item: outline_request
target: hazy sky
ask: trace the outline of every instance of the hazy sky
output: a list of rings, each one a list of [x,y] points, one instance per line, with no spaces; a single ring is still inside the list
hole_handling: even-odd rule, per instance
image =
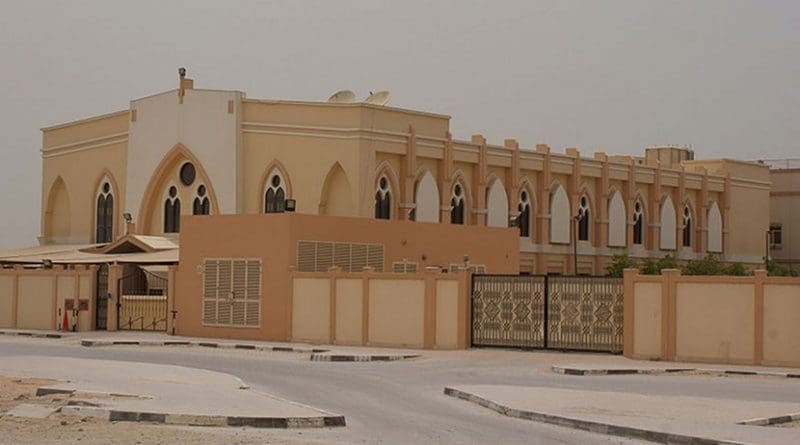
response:
[[[462,139],[481,132],[494,144],[515,137],[526,148],[545,142],[556,150],[575,145],[586,152],[639,153],[649,144],[692,144],[698,157],[774,158],[800,157],[800,1],[736,1],[732,0],[650,1],[373,1],[189,2],[167,1],[21,1],[0,0],[0,248],[34,245],[40,228],[41,127],[127,108],[129,100],[176,87],[176,68],[184,65],[198,88],[238,89],[252,98],[323,100],[339,88],[353,89],[361,98],[371,90],[392,90],[392,105],[449,114],[454,137]]]

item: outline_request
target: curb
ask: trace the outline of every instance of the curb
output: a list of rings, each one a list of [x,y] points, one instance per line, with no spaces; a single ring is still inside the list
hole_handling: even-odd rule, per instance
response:
[[[652,375],[685,372],[697,372],[705,374],[715,374],[776,377],[791,378],[800,378],[800,373],[765,371],[741,370],[731,370],[712,368],[626,368],[600,369],[590,369],[565,367],[553,365],[551,368],[553,372],[560,374],[582,376],[611,375],[620,375],[641,374]]]
[[[0,330],[0,335],[17,336],[21,336],[37,338],[51,338],[58,339],[66,337],[64,334],[50,333],[33,332],[25,331],[6,331]]]
[[[147,346],[186,346],[225,349],[236,349],[279,352],[318,353],[329,351],[325,349],[309,348],[300,348],[280,346],[274,346],[250,344],[242,344],[194,341],[154,341],[146,340],[142,341],[136,340],[81,340],[81,345],[85,347],[115,346],[124,345]]]
[[[400,360],[417,358],[421,355],[346,355],[324,354],[315,353],[311,355],[311,361],[328,362],[362,362],[385,361],[396,361]]]
[[[63,415],[87,417],[95,418],[112,422],[143,422],[190,426],[239,427],[268,428],[307,428],[340,427],[346,426],[345,416],[295,417],[255,417],[176,414],[114,410],[87,406],[63,406],[60,411]]]
[[[798,413],[785,415],[768,418],[758,418],[747,420],[740,422],[736,423],[740,425],[757,426],[767,426],[786,423],[800,420],[800,413]]]
[[[453,388],[445,387],[444,394],[459,399],[474,403],[509,417],[539,422],[602,434],[642,440],[667,444],[678,443],[712,445],[745,445],[740,442],[722,440],[662,432],[599,422],[584,420],[549,414],[510,408],[487,399],[462,391]]]

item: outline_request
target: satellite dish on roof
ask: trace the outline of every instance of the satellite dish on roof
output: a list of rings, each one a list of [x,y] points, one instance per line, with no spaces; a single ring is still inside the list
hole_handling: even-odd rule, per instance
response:
[[[352,103],[356,101],[356,96],[354,92],[349,90],[340,90],[333,94],[328,100],[329,103]]]
[[[370,93],[369,97],[366,98],[365,102],[370,104],[379,105],[385,105],[389,100],[391,95],[389,91],[380,91],[375,93]]]

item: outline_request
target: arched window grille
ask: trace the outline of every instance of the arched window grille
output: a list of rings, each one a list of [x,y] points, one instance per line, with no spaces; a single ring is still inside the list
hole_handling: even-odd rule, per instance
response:
[[[580,200],[580,206],[578,212],[578,239],[581,241],[589,241],[590,237],[590,212],[588,202],[588,198],[584,195]]]
[[[379,179],[375,199],[375,219],[391,219],[391,192],[388,179],[384,176]]]
[[[690,208],[685,205],[683,213],[683,222],[682,245],[685,247],[691,247],[692,243],[692,221]]]
[[[454,185],[450,205],[451,203],[451,224],[459,224],[463,225],[465,222],[465,204],[464,191],[462,186],[459,182]]]
[[[644,217],[641,203],[637,201],[634,206],[633,223],[633,243],[636,245],[643,245],[644,237]]]
[[[98,193],[96,205],[96,230],[95,243],[107,243],[113,241],[113,228],[114,202],[113,191],[111,187],[110,182],[106,180],[102,184]]]
[[[193,215],[210,215],[210,203],[205,185],[198,185],[196,196],[193,202]]]
[[[171,186],[168,192],[168,196],[165,200],[164,205],[164,233],[178,233],[180,229],[180,214],[181,204],[177,189],[175,186]]]
[[[518,218],[518,222],[520,233],[520,237],[530,237],[530,213],[531,209],[530,200],[527,191],[523,190],[520,194],[520,197],[518,207],[519,214]]]
[[[265,213],[281,213],[285,211],[285,205],[286,195],[283,182],[283,179],[278,172],[273,172],[267,184],[267,189],[265,193]]]

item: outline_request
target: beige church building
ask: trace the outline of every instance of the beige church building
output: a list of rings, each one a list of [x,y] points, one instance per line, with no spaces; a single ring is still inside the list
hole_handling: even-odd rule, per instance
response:
[[[40,245],[108,243],[135,229],[136,234],[179,237],[183,215],[280,213],[295,205],[296,213],[499,227],[518,226],[520,271],[529,273],[602,274],[606,263],[618,252],[642,258],[659,258],[669,253],[684,261],[715,253],[724,261],[759,264],[764,256],[764,234],[770,223],[770,174],[767,166],[732,160],[695,160],[693,151],[679,147],[649,147],[641,157],[594,153],[590,158],[574,147],[559,152],[543,144],[527,146],[509,138],[497,145],[477,134],[464,141],[451,136],[449,115],[390,107],[381,101],[360,102],[339,96],[319,102],[247,98],[244,92],[194,88],[193,80],[181,75],[177,89],[133,100],[126,110],[43,128],[42,223]],[[573,265],[573,249],[577,249],[577,271]]]

